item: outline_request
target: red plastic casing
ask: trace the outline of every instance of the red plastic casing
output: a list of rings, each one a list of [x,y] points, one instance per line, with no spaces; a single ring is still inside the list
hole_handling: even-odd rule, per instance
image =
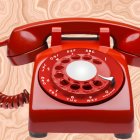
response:
[[[29,131],[31,132],[42,133],[53,132],[82,133],[94,132],[99,133],[133,133],[134,114],[133,109],[132,94],[129,75],[128,69],[125,57],[120,53],[108,47],[100,46],[99,41],[79,41],[81,40],[73,41],[66,41],[62,40],[61,45],[51,47],[38,55],[35,60],[34,70],[33,75],[31,91],[29,107]],[[74,48],[87,48],[87,49],[91,48],[99,51],[109,55],[116,60],[121,66],[123,70],[125,79],[124,84],[117,95],[111,99],[103,103],[97,105],[89,106],[77,106],[65,104],[54,99],[47,95],[40,86],[38,79],[38,71],[40,66],[46,57],[63,50],[71,49]]]
[[[46,39],[50,36],[52,28],[53,27],[61,27],[62,29],[62,33],[65,34],[99,34],[100,27],[105,27],[109,28],[110,32],[110,35],[113,37],[115,45],[114,48],[122,53],[126,56],[128,64],[133,64],[131,65],[139,66],[140,56],[140,46],[139,48],[140,40],[140,29],[136,27],[121,23],[117,22],[110,21],[98,19],[88,18],[67,18],[63,19],[56,19],[44,21],[33,23],[19,27],[14,29],[8,41],[8,56],[12,62],[16,65],[19,65],[28,63],[34,61],[35,58],[37,54],[44,50],[48,48],[46,43]]]
[[[140,66],[140,46],[139,48],[140,40],[140,29],[126,24],[104,20],[99,19],[83,18],[70,18],[66,19],[57,19],[44,21],[30,24],[14,29],[8,41],[8,56],[15,65],[19,65],[31,62],[35,60],[31,91],[29,107],[29,131],[32,132],[44,133],[51,132],[80,132],[85,133],[89,132],[104,133],[133,133],[133,128],[134,118],[132,96],[131,86],[127,64],[135,65],[136,66]],[[46,94],[41,87],[38,80],[38,72],[39,68],[44,61],[46,57],[63,50],[71,49],[74,48],[84,48],[97,50],[111,56],[113,58],[121,65],[125,78],[124,83],[118,94],[111,99],[105,102],[101,103],[97,105],[83,106],[77,106],[65,104],[56,100],[55,100]],[[71,40],[67,41],[61,40],[60,33],[65,34],[95,34],[99,35],[99,41],[83,40]],[[52,27],[55,27],[52,38],[53,40],[51,43],[52,47],[48,49],[46,39],[50,36],[52,31]],[[109,48],[109,36],[112,36],[114,40],[114,49]],[[62,30],[61,32],[60,27]]]

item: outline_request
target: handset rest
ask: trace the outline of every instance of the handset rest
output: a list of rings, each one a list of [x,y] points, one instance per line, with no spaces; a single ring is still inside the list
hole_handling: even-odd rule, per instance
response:
[[[127,55],[136,57],[140,57],[140,50],[139,46],[140,42],[140,29],[126,24],[104,20],[89,18],[67,18],[65,19],[57,19],[38,22],[22,26],[14,29],[9,39],[8,44],[8,56],[16,65],[27,63],[33,61],[36,55],[43,50],[48,48],[47,47],[46,40],[51,34],[52,27],[61,27],[62,29],[62,34],[99,34],[99,29],[102,27],[106,27],[110,29],[110,34],[113,38],[115,41],[115,46],[114,48],[122,52],[127,53]]]

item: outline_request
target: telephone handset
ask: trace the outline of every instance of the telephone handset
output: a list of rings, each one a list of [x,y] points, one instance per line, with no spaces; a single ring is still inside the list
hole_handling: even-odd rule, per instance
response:
[[[88,18],[68,18],[66,19],[58,19],[39,22],[26,25],[14,29],[9,39],[2,42],[0,42],[0,46],[4,45],[8,45],[8,58],[12,61],[14,65],[20,65],[35,61],[32,83],[31,89],[30,102],[29,101],[29,94],[26,89],[24,92],[14,96],[10,96],[0,93],[0,106],[4,108],[16,108],[24,104],[29,102],[29,132],[32,137],[42,137],[46,136],[47,132],[83,132],[114,133],[117,138],[129,138],[133,132],[133,123],[134,119],[133,114],[133,106],[130,79],[127,64],[139,66],[140,54],[139,43],[140,45],[140,29],[126,24],[104,20]],[[62,34],[96,34],[98,38],[66,38],[62,37]],[[49,49],[46,40],[51,35],[51,46]],[[112,37],[114,42],[113,48],[110,48],[110,37]]]

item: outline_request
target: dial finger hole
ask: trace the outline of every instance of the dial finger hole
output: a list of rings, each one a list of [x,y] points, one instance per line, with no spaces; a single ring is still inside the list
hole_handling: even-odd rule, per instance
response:
[[[65,63],[67,63],[71,60],[67,58],[64,59],[60,62]]]
[[[68,85],[70,83],[66,80],[64,79],[60,81],[60,84],[66,86],[64,85]]]
[[[85,84],[87,85],[84,85],[81,87],[85,90],[91,90],[92,88],[93,87],[89,84]]]
[[[80,59],[80,56],[78,55],[74,55],[70,57],[75,60]]]
[[[55,67],[56,70],[60,70],[64,68],[63,66],[59,65]]]
[[[57,78],[62,78],[63,77],[63,73],[57,72],[54,76]]]
[[[97,64],[101,64],[102,62],[101,61],[97,59],[93,59],[93,63]]]
[[[98,80],[94,81],[93,80],[93,84],[96,86],[101,86],[102,84],[102,82]]]
[[[74,90],[78,90],[80,87],[81,86],[77,84],[73,84],[69,87]]]
[[[87,55],[83,56],[84,61],[85,60],[89,60],[93,58],[89,55]]]

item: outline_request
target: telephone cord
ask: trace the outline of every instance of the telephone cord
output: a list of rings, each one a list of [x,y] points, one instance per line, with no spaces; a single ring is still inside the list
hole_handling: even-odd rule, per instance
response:
[[[8,44],[8,39],[5,40],[1,42],[0,41],[0,46],[4,46]]]
[[[23,106],[23,104],[28,103],[29,103],[29,94],[27,90],[25,89],[24,88],[23,92],[16,95],[9,96],[9,95],[4,94],[0,92],[0,108],[4,108],[7,109],[10,108],[8,109],[17,108]]]
[[[26,103],[29,103],[29,94],[27,90],[25,89],[24,88],[23,92],[16,95],[9,96],[9,95],[4,94],[0,92],[0,108],[4,108],[6,109],[10,108],[8,109],[17,108],[22,106]],[[9,39],[5,40],[1,42],[0,41],[0,46],[4,46],[8,44],[8,40]]]

